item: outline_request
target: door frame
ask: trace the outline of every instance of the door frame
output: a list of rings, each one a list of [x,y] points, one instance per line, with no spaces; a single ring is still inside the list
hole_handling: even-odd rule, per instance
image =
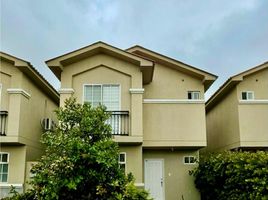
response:
[[[163,180],[162,192],[163,196],[162,199],[165,200],[165,174],[164,159],[162,158],[144,158],[144,185],[145,183],[145,175],[146,171],[145,166],[145,162],[146,160],[150,161],[155,160],[161,161],[162,165],[162,180],[163,178],[162,182]]]

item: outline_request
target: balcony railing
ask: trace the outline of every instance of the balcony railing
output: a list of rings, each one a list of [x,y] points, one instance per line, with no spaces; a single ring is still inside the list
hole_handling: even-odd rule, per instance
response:
[[[111,113],[111,117],[109,118],[107,122],[111,125],[112,129],[112,134],[115,135],[122,135],[126,136],[129,135],[129,111],[107,111]]]
[[[6,136],[6,132],[7,122],[8,111],[0,111],[0,136]]]

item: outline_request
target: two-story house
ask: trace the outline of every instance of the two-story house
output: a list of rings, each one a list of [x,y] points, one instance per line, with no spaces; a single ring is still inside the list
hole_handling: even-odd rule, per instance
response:
[[[234,150],[240,149],[245,150],[259,150],[268,149],[268,62],[267,62],[231,77],[216,91],[206,103],[207,131],[208,147],[205,149],[209,151]]]
[[[156,200],[199,199],[199,194],[194,185],[193,177],[189,176],[189,170],[195,166],[195,160],[198,156],[199,149],[206,146],[206,131],[204,94],[217,77],[214,75],[152,51],[139,46],[136,46],[123,50],[101,42],[99,42],[46,61],[47,66],[51,69],[61,82],[60,97],[60,106],[64,105],[64,99],[74,96],[81,103],[89,102],[94,106],[101,104],[106,106],[108,111],[113,113],[108,123],[112,125],[114,140],[119,143],[120,150],[119,163],[126,172],[130,172],[136,177],[136,185],[149,190],[151,194]]]
[[[20,59],[2,52],[0,52],[0,199],[9,193],[11,184],[16,187],[17,191],[22,192],[24,189],[29,170],[27,164],[32,161],[36,161],[42,154],[43,150],[39,141],[43,131],[41,124],[48,126],[43,128],[48,128],[52,124],[48,124],[54,117],[53,111],[58,107],[59,101],[59,95],[53,88],[35,69],[29,62]]]

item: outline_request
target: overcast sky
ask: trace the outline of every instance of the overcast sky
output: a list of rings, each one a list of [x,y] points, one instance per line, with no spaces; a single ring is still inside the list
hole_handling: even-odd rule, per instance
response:
[[[60,88],[60,83],[47,67],[44,61],[101,40],[117,47],[124,49],[137,44],[212,73],[219,75],[218,79],[208,91],[206,97],[208,98],[226,79],[235,74],[264,62],[268,60],[268,1],[263,0],[133,0],[31,0],[1,0],[1,39],[1,51],[11,54],[31,62],[35,67],[56,89]]]

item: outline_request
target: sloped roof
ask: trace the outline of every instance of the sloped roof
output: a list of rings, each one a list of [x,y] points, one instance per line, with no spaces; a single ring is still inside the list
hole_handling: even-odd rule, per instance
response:
[[[268,68],[268,61],[264,63],[252,68],[237,74],[231,77],[221,86],[220,87],[207,101],[206,104],[206,110],[207,112],[213,108],[217,103],[221,101],[224,96],[230,92],[232,88],[238,84],[239,82],[243,81],[244,78],[262,70]]]
[[[144,58],[150,59],[156,62],[164,64],[164,65],[178,70],[200,79],[204,82],[205,90],[206,91],[217,78],[217,76],[208,72],[205,71],[192,66],[182,62],[166,56],[153,51],[138,45],[136,45],[125,50],[133,54],[141,56]]]
[[[151,82],[153,73],[154,65],[154,64],[151,60],[135,55],[132,54],[123,50],[110,45],[100,41],[90,45],[76,50],[57,57],[51,59],[46,61],[46,63],[48,66],[53,72],[57,77],[60,81],[61,77],[61,73],[63,69],[63,67],[70,64],[78,61],[87,57],[89,57],[95,55],[99,53],[104,53],[121,59],[134,64],[140,67],[140,68],[143,73],[143,83],[147,83]]]
[[[24,73],[40,88],[56,103],[58,104],[59,102],[59,95],[58,93],[50,83],[33,67],[30,62],[24,60],[20,58],[18,58],[12,55],[8,54],[4,52],[0,52],[0,59],[8,62],[14,65],[15,66]]]

